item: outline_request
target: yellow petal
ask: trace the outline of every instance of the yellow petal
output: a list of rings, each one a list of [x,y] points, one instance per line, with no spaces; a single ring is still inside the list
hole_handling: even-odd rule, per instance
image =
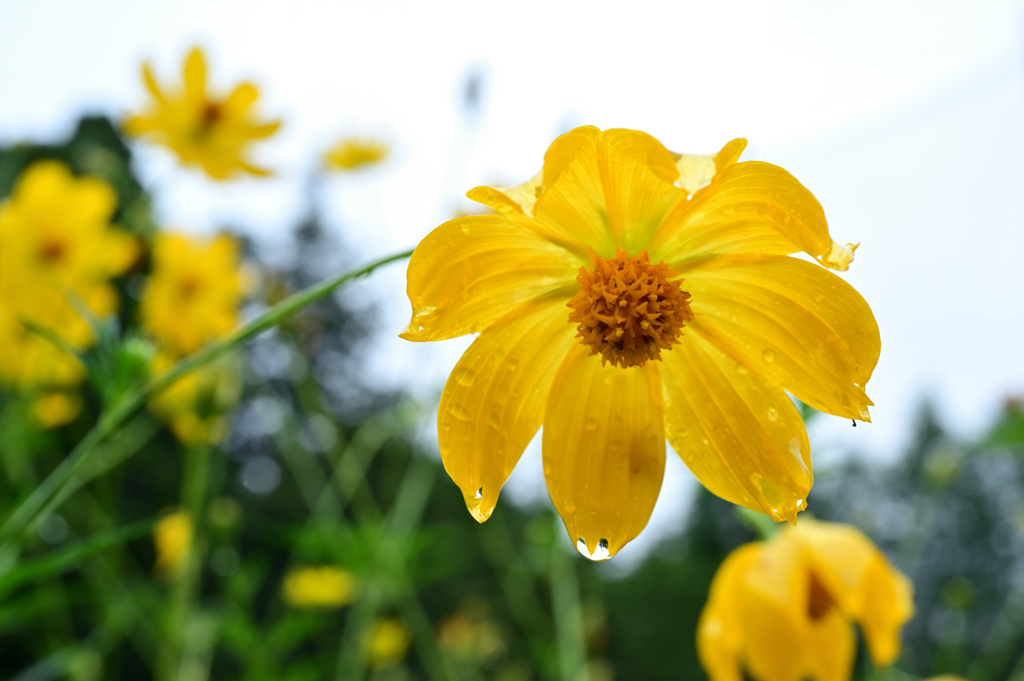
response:
[[[221,105],[226,116],[235,117],[240,117],[244,116],[246,112],[257,100],[259,96],[259,90],[253,83],[243,82],[238,85],[228,96]]]
[[[527,301],[554,291],[566,289],[566,301],[577,285],[575,279],[582,261],[571,254],[504,216],[469,216],[450,221],[433,230],[416,248],[408,268],[408,294],[413,306],[412,319],[402,338],[415,341],[439,340],[481,331],[495,320]]]
[[[154,74],[151,65],[147,62],[145,62],[142,67],[143,80],[147,89],[154,98],[159,102],[163,102],[164,98]]]
[[[499,493],[522,453],[541,425],[548,392],[557,369],[573,341],[575,329],[568,321],[564,297],[530,300],[486,329],[463,355],[448,380],[441,398],[438,415],[439,445],[445,469],[462,491],[472,515],[481,523],[488,518],[496,505]]]
[[[583,126],[558,137],[546,152],[542,171],[528,182],[516,188],[501,190],[479,187],[467,193],[468,197],[509,216],[549,240],[577,254],[581,259],[589,260],[590,248],[606,257],[614,256],[614,242],[609,228],[598,164],[598,142],[601,132],[592,126]],[[532,204],[527,200],[531,192],[535,198]]]
[[[859,620],[871,657],[877,666],[888,666],[900,655],[900,633],[903,626],[914,614],[912,584],[905,576],[890,566],[883,556],[879,555],[869,565],[864,577],[864,595],[863,608]]]
[[[696,193],[690,201],[679,202],[666,218],[650,243],[651,254],[664,259],[677,270],[688,260],[695,260],[721,253],[763,253],[783,255],[803,251],[820,259],[827,266],[845,269],[852,257],[845,261],[832,251],[833,245],[823,210],[814,196],[784,169],[762,162],[746,162],[729,165],[716,174],[710,187]],[[724,164],[737,151],[735,141],[720,152]],[[710,165],[704,163],[705,176]]]
[[[616,244],[634,254],[646,248],[651,236],[661,223],[669,209],[684,196],[672,182],[679,176],[673,157],[658,140],[643,132],[621,129],[611,129],[600,133],[598,155],[608,223]]]
[[[187,93],[191,98],[198,99],[205,97],[207,73],[205,58],[203,51],[198,47],[194,47],[187,56],[183,71],[185,88]]]
[[[751,565],[759,559],[762,543],[752,543],[740,547],[727,556],[716,573],[711,586],[708,602],[700,616],[697,632],[697,649],[700,661],[711,681],[742,681],[740,662],[743,622],[742,605],[745,599],[745,580]]]
[[[792,257],[735,255],[710,259],[687,272],[683,287],[691,293],[695,319],[688,328],[715,344],[742,365],[776,383],[816,409],[848,418],[870,421],[867,407],[872,404],[864,390],[881,353],[878,327],[868,304],[849,284],[821,267]]]
[[[798,547],[789,542],[770,541],[763,544],[759,559],[747,573],[741,606],[741,619],[743,623],[746,658],[752,677],[764,681],[801,681],[804,670],[803,649],[807,632],[806,621],[797,608],[802,604],[806,582],[805,564]]]
[[[572,540],[583,553],[594,559],[610,558],[644,529],[653,509],[662,483],[665,461],[662,397],[658,363],[651,361],[644,366],[625,369],[602,364],[599,357],[587,355],[589,349],[575,342],[554,378],[544,417],[543,442],[544,471],[550,496]]]
[[[723,353],[697,334],[684,332],[681,343],[662,355],[666,410],[666,431],[669,442],[688,467],[709,491],[732,502],[769,515],[777,521],[787,520],[795,524],[797,512],[806,508],[806,496],[812,485],[810,449],[803,423],[792,402],[782,389],[773,386]]]
[[[819,621],[812,622],[807,633],[803,647],[805,669],[815,681],[848,681],[851,675],[856,649],[856,636],[852,626],[837,609],[833,608]]]
[[[674,181],[677,186],[685,190],[689,196],[708,186],[716,176],[735,163],[747,145],[747,139],[738,138],[729,142],[716,154],[702,155],[680,154],[672,154],[679,175]]]

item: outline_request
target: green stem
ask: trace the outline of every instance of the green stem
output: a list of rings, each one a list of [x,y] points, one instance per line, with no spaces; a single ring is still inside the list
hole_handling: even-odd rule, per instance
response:
[[[579,585],[575,569],[561,542],[556,540],[553,544],[550,565],[550,576],[560,673],[563,681],[574,681],[579,678],[586,662],[586,656],[582,622],[582,611],[579,592]],[[554,518],[556,537],[561,534],[561,520],[556,514]]]
[[[0,554],[4,553],[30,523],[36,520],[47,501],[61,490],[81,467],[88,461],[98,445],[115,432],[153,397],[187,374],[198,369],[320,299],[328,295],[340,286],[352,280],[369,274],[381,266],[411,257],[411,250],[382,258],[350,272],[322,281],[292,295],[268,309],[263,314],[237,329],[232,335],[179,362],[169,371],[138,388],[108,410],[61,464],[23,501],[0,528]]]

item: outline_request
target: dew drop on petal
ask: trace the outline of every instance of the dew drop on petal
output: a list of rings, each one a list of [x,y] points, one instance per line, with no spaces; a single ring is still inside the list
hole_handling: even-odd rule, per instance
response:
[[[475,378],[475,373],[473,370],[465,368],[456,368],[453,372],[453,376],[458,384],[464,387],[471,387]]]
[[[447,410],[448,414],[454,418],[461,421],[469,421],[471,417],[468,411],[461,407],[457,406],[449,406]]]
[[[562,504],[563,508],[566,513],[573,513],[576,508],[575,502],[571,499],[567,499]]]
[[[475,492],[474,497],[476,499],[481,499],[482,497],[482,492],[483,488],[481,487]]]
[[[583,556],[595,562],[608,560],[611,556],[610,554],[608,540],[603,538],[599,540],[597,548],[592,554],[587,547],[586,543],[581,536],[577,542],[577,549]]]
[[[767,363],[773,363],[775,359],[775,354],[771,349],[766,349],[762,355],[762,359]]]
[[[779,418],[779,413],[774,406],[769,406],[767,413],[768,419],[773,422],[777,422]]]
[[[518,368],[518,362],[514,359],[510,359],[507,363],[507,367],[509,371],[516,371]]]
[[[584,425],[587,430],[596,430],[598,424],[596,419],[592,418],[588,418]]]

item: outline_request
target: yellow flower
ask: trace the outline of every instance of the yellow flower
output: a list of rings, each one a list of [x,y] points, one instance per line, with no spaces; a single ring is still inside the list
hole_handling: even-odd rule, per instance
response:
[[[786,528],[769,541],[749,544],[736,549],[722,564],[712,584],[710,596],[698,623],[697,643],[700,659],[711,681],[741,681],[744,667],[756,681],[800,681],[808,677],[820,681],[845,681],[850,678],[856,645],[853,622],[859,625],[875,665],[890,665],[900,653],[900,629],[913,616],[912,585],[860,531],[846,525],[817,522],[805,518],[797,528]]]
[[[381,667],[392,665],[400,661],[405,657],[411,641],[407,630],[400,620],[393,618],[379,619],[371,626],[364,641],[364,653],[368,661],[372,666]]]
[[[44,428],[52,428],[69,423],[81,412],[82,402],[80,395],[61,392],[48,392],[36,397],[32,404],[32,413],[37,423]]]
[[[180,441],[187,445],[211,444],[219,442],[227,435],[229,427],[228,412],[236,405],[241,393],[241,386],[237,364],[234,357],[229,356],[215,361],[178,379],[150,402],[150,410],[171,429]],[[154,359],[151,368],[152,376],[159,376],[168,371],[177,363],[178,357],[165,353],[158,353]]]
[[[10,198],[0,204],[0,381],[21,388],[37,385],[68,386],[79,383],[85,370],[74,357],[27,328],[23,322],[46,328],[75,350],[83,350],[95,341],[91,328],[74,305],[79,302],[100,319],[117,311],[117,293],[108,280],[128,269],[138,256],[138,245],[132,237],[112,229],[109,221],[117,205],[116,193],[105,183],[95,178],[75,178],[64,164],[45,160],[29,167],[17,182]]]
[[[297,609],[334,609],[343,607],[353,601],[355,590],[355,578],[349,571],[332,566],[320,566],[318,567],[305,567],[291,570],[285,578],[282,588],[282,598],[290,606]]]
[[[140,115],[130,117],[125,124],[125,131],[132,136],[152,135],[155,140],[174,151],[185,166],[201,166],[210,177],[225,181],[242,172],[260,176],[270,175],[269,171],[251,164],[246,158],[253,141],[269,137],[280,128],[280,121],[265,122],[258,118],[254,107],[260,93],[256,86],[247,82],[241,83],[225,98],[207,92],[207,68],[203,51],[196,46],[187,56],[183,70],[183,86],[176,91],[161,90],[149,64],[145,63],[142,70],[144,82],[153,99],[148,109]]]
[[[176,511],[165,516],[155,524],[153,531],[153,539],[156,552],[156,558],[155,571],[162,575],[173,576],[181,572],[186,565],[192,543],[194,531],[192,517],[186,511]]]
[[[356,138],[352,137],[341,140],[325,153],[323,162],[330,168],[345,171],[349,171],[375,164],[385,159],[390,151],[390,147],[387,143],[374,139]]]
[[[529,183],[509,188],[477,187],[466,196],[494,208],[499,214],[453,219],[434,230],[417,247],[407,271],[413,318],[403,337],[418,342],[481,332],[448,378],[438,411],[439,444],[445,468],[461,489],[472,514],[482,523],[493,512],[500,490],[528,442],[543,424],[543,459],[548,491],[574,542],[590,558],[610,557],[645,527],[660,490],[665,462],[665,439],[712,493],[780,520],[794,522],[812,484],[810,449],[802,421],[787,392],[817,409],[852,419],[869,420],[866,385],[880,353],[878,330],[869,306],[851,286],[819,265],[788,255],[804,251],[831,268],[846,269],[853,251],[832,242],[822,209],[811,193],[781,168],[762,162],[736,163],[746,140],[732,140],[717,155],[674,155],[647,133],[582,127],[558,138],[546,152],[543,168]]]
[[[210,240],[165,233],[157,236],[153,249],[153,273],[144,290],[141,305],[142,326],[167,352],[180,356],[190,355],[206,345],[227,335],[237,326],[240,304],[244,295],[243,275],[239,263],[237,242],[229,236],[222,235]]]

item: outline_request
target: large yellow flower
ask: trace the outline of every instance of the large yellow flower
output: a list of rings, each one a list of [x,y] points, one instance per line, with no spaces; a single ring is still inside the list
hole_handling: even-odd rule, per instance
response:
[[[711,681],[742,681],[745,668],[756,681],[801,681],[809,677],[819,681],[845,681],[850,678],[856,646],[853,622],[859,625],[875,665],[889,666],[899,654],[901,627],[913,616],[912,585],[862,533],[852,527],[804,519],[797,528],[786,528],[769,541],[749,544],[736,549],[723,563],[715,577],[707,605],[701,615],[697,635],[698,653]]]
[[[244,296],[244,277],[240,267],[237,242],[226,234],[210,240],[172,233],[163,233],[157,237],[153,247],[153,272],[143,292],[141,304],[142,327],[169,353],[181,357],[194,353],[209,343],[228,335],[237,326],[240,304]]]
[[[717,496],[794,523],[812,483],[810,450],[802,421],[786,390],[818,410],[868,421],[866,385],[880,353],[878,329],[868,305],[853,288],[818,264],[788,255],[803,251],[834,270],[848,267],[854,246],[840,246],[830,238],[823,210],[812,194],[783,169],[761,162],[736,163],[746,140],[732,140],[717,155],[674,155],[647,133],[581,127],[558,138],[546,152],[543,168],[529,183],[507,188],[478,187],[467,194],[500,214],[457,218],[438,227],[418,245],[407,271],[413,318],[403,337],[419,342],[481,332],[445,384],[438,415],[440,448],[446,470],[462,490],[471,513],[481,522],[493,512],[500,490],[528,442],[543,424],[543,460],[549,493],[573,540],[590,557],[610,557],[645,527],[662,484],[666,438],[694,474]]]
[[[254,141],[269,137],[280,128],[280,121],[267,122],[258,118],[254,108],[260,92],[255,85],[247,82],[241,83],[225,98],[207,92],[207,71],[205,58],[201,49],[193,47],[186,59],[183,71],[183,87],[174,91],[164,91],[158,84],[149,63],[143,65],[144,82],[153,99],[148,109],[139,115],[130,117],[125,124],[125,131],[134,136],[153,135],[155,139],[175,152],[185,166],[199,165],[210,177],[219,180],[229,179],[241,172],[262,176],[271,174],[268,170],[255,166],[247,160],[248,150]]]
[[[76,305],[83,305],[100,319],[117,311],[118,299],[109,279],[127,270],[138,256],[138,245],[132,237],[111,228],[110,220],[117,206],[117,195],[106,183],[94,178],[76,178],[59,162],[45,161],[30,166],[19,179],[9,199],[0,204],[0,381],[21,388],[43,385],[70,386],[80,382],[85,370],[74,357],[27,328],[24,323],[45,327],[73,349],[83,350],[94,342],[93,331]]]

